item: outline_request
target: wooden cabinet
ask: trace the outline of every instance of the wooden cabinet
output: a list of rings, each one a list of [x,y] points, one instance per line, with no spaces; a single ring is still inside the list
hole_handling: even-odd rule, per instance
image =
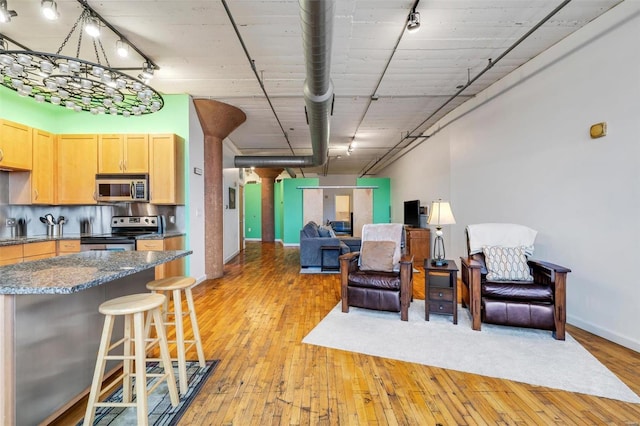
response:
[[[32,155],[33,159],[32,163],[33,167],[31,172],[13,172],[9,174],[10,200],[10,204],[43,204],[50,205],[55,203],[55,177],[54,173],[55,157],[55,135],[38,129],[32,129]]]
[[[9,265],[19,263],[21,263],[23,259],[23,244],[18,244],[16,245],[4,246],[0,246],[0,266]]]
[[[76,134],[72,135],[59,135],[57,143],[57,165],[56,169],[57,181],[57,204],[83,205],[96,204],[95,195],[95,175],[97,171],[97,135],[84,134]]]
[[[0,168],[14,170],[32,170],[32,129],[28,126],[6,120],[0,120]]]
[[[57,240],[57,256],[68,254],[76,253],[80,252],[80,240]]]
[[[175,250],[183,250],[185,245],[185,239],[182,235],[175,237],[170,237],[163,240],[136,240],[136,250],[141,251],[152,251]],[[181,258],[155,267],[155,279],[159,279],[174,276],[180,276],[185,274],[185,258]]]
[[[408,227],[405,228],[406,234],[406,251],[408,255],[413,255],[414,265],[422,265],[425,259],[430,259],[430,230],[425,228],[412,228]]]
[[[98,173],[149,173],[149,136],[146,134],[134,135],[112,134],[101,134],[98,139]]]
[[[149,169],[150,179],[150,203],[155,204],[166,204],[171,205],[184,204],[184,187],[185,183],[184,170],[184,140],[174,134],[149,134],[150,154],[150,165]]]
[[[56,256],[56,241],[45,241],[43,242],[39,242],[24,244],[23,247],[23,261],[29,261],[50,258]]]

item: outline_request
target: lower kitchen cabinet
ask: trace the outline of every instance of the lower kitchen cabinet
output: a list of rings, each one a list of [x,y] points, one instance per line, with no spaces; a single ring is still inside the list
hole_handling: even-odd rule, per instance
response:
[[[51,258],[56,256],[56,241],[46,241],[44,242],[39,242],[24,244],[23,247],[23,261],[28,261]]]
[[[170,237],[163,240],[136,240],[136,250],[141,251],[152,251],[175,250],[183,250],[185,245],[185,240],[184,236],[179,236],[175,237]],[[185,262],[184,257],[155,267],[155,279],[159,279],[168,277],[185,275]]]
[[[23,244],[18,244],[16,245],[4,246],[0,246],[0,266],[10,265],[12,264],[21,263],[23,259]]]
[[[57,256],[68,254],[77,253],[81,251],[80,246],[80,240],[57,240]]]

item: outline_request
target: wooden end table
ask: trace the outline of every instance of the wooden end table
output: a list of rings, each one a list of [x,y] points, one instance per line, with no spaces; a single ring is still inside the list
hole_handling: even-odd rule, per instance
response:
[[[454,260],[447,260],[447,265],[439,266],[435,266],[431,264],[431,259],[424,259],[425,279],[425,320],[429,321],[429,313],[453,315],[453,324],[457,324],[457,273],[458,269]]]

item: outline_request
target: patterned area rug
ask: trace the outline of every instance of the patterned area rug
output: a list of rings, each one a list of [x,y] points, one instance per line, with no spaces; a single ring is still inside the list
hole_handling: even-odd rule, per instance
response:
[[[220,360],[207,361],[205,368],[200,368],[197,361],[187,361],[188,391],[184,396],[180,394],[180,400],[177,407],[172,407],[166,382],[159,385],[148,397],[149,417],[149,425],[158,426],[171,426],[176,425],[210,375],[215,369]],[[103,426],[132,425],[136,425],[136,409],[132,407],[101,407],[96,410],[96,416],[93,424]],[[105,400],[111,402],[122,402],[122,385]],[[160,373],[164,370],[159,366],[157,362],[149,362],[147,366],[147,373]],[[174,361],[174,372],[177,381],[177,363]],[[148,382],[148,386],[158,378],[152,378]],[[82,425],[82,419],[77,425]]]
[[[458,325],[452,324],[452,317],[448,315],[430,315],[430,322],[424,319],[424,300],[415,299],[410,306],[408,322],[400,321],[399,313],[375,311],[351,307],[349,313],[342,313],[340,303],[303,339],[305,343],[487,376],[636,403],[640,403],[640,397],[567,333],[566,342],[553,339],[550,331],[482,324],[482,331],[472,331],[468,309],[458,308]]]

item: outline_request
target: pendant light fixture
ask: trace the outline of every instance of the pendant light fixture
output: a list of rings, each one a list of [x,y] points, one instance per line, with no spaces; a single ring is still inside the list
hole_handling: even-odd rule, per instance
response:
[[[31,97],[40,103],[47,102],[65,107],[78,112],[87,111],[95,115],[102,114],[129,116],[138,116],[155,112],[165,106],[162,96],[147,84],[157,66],[130,43],[114,28],[89,7],[84,1],[79,1],[83,7],[80,15],[60,46],[56,53],[37,52],[27,49],[11,39],[7,39],[24,50],[8,50],[6,40],[0,43],[0,84],[17,92],[20,96]],[[120,37],[120,42],[127,48],[132,47],[145,61],[140,69],[141,73],[137,79],[111,67],[99,37],[100,27],[107,27]],[[96,56],[96,63],[79,58],[81,47],[83,29],[86,33],[93,26],[95,37],[91,39]],[[75,57],[62,55],[62,50],[79,27],[78,38]],[[0,19],[7,6],[6,0],[0,0]],[[42,1],[41,5],[53,6],[57,12],[55,1]]]

